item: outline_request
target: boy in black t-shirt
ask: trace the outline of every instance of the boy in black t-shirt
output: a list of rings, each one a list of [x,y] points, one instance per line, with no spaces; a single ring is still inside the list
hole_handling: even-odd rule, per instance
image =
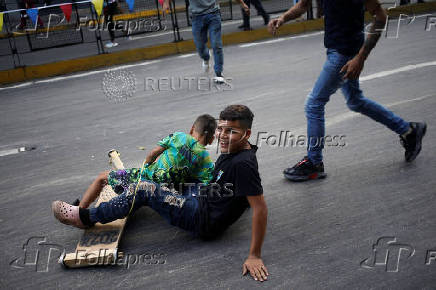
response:
[[[206,189],[208,193],[204,199],[204,187],[200,191],[200,212],[203,216],[199,218],[204,225],[200,227],[200,235],[206,236],[219,234],[236,221],[248,207],[252,207],[252,227],[251,244],[248,258],[243,265],[243,275],[248,271],[255,280],[263,281],[267,279],[268,272],[261,258],[261,249],[267,225],[267,207],[263,195],[263,190],[258,170],[258,165],[256,156],[257,146],[251,145],[248,141],[251,134],[252,121],[254,116],[247,106],[240,105],[232,105],[225,108],[220,114],[216,134],[221,153],[215,164],[212,182]]]
[[[212,179],[209,185],[193,187],[192,184],[185,184],[190,190],[183,190],[183,196],[161,184],[148,181],[143,181],[138,184],[138,190],[132,194],[126,192],[94,208],[81,208],[59,201],[53,203],[62,210],[54,211],[56,218],[63,223],[82,228],[91,226],[97,222],[106,223],[125,217],[130,213],[142,206],[149,206],[157,212],[171,224],[192,232],[198,236],[205,238],[214,237],[221,233],[238,219],[247,208],[252,207],[252,225],[251,244],[248,257],[243,265],[243,274],[249,273],[255,280],[262,281],[266,280],[268,273],[261,258],[261,251],[267,224],[267,208],[263,195],[263,190],[258,170],[256,155],[257,146],[251,145],[248,141],[251,134],[251,127],[253,119],[253,114],[248,107],[241,105],[232,105],[225,108],[220,114],[216,135],[222,153],[216,161]]]

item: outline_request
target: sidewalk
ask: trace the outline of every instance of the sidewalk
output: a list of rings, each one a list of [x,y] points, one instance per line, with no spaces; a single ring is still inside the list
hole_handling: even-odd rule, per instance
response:
[[[171,27],[170,30],[121,38],[116,40],[120,45],[110,50],[106,49],[108,53],[97,55],[97,43],[87,43],[43,50],[20,55],[23,67],[12,69],[7,69],[13,66],[12,56],[0,56],[0,85],[2,85],[82,71],[132,62],[152,59],[173,54],[195,52],[195,47],[192,39],[191,26],[179,30],[183,41],[174,43],[171,22],[167,16],[166,23],[167,27]],[[273,37],[268,33],[261,17],[257,16],[251,18],[252,31],[241,31],[237,28],[243,20],[233,20],[223,22],[222,27],[224,45],[230,45],[240,43],[250,42]],[[284,25],[280,30],[280,36],[301,33],[323,29],[323,19],[295,22]],[[399,7],[389,11],[389,15],[398,15],[399,11],[406,11],[417,14],[436,10],[436,2],[430,2]],[[103,32],[103,39],[107,39],[107,32]],[[367,22],[371,19],[367,14]],[[239,9],[233,13],[240,13]],[[272,13],[271,17],[277,16]]]

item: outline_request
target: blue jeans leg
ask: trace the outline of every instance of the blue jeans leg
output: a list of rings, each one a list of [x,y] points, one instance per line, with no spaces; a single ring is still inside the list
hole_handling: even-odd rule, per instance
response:
[[[346,103],[350,110],[361,113],[384,125],[390,129],[398,134],[402,134],[408,131],[410,126],[408,122],[404,121],[403,119],[396,115],[391,111],[387,109],[381,105],[371,100],[364,97],[362,92],[359,86],[359,80],[348,80],[343,84],[341,89],[345,97]]]
[[[168,188],[160,187],[159,184],[147,181],[148,182],[142,182],[140,187],[135,196],[124,193],[107,202],[102,203],[97,207],[90,209],[90,218],[91,222],[107,223],[127,216],[133,203],[132,213],[142,206],[149,206],[170,223],[183,229],[196,233],[198,228],[199,208],[199,203],[197,198],[191,195],[181,195],[171,192]]]
[[[342,80],[339,71],[346,62],[340,58],[335,54],[328,50],[327,55],[327,59],[313,89],[306,99],[305,110],[307,121],[307,143],[308,157],[315,165],[321,162],[323,158],[322,151],[324,147],[325,125],[325,105],[329,100],[331,95],[335,93],[342,83]]]
[[[359,80],[349,80],[343,81],[340,72],[341,68],[353,57],[343,55],[332,49],[327,49],[327,58],[322,71],[312,91],[307,98],[305,106],[307,121],[308,149],[308,157],[312,162],[316,164],[322,161],[322,151],[324,147],[325,124],[324,113],[325,104],[329,101],[330,96],[336,92],[340,86],[346,100],[348,107],[352,110],[361,113],[386,126],[390,129],[398,134],[403,134],[409,129],[409,123],[377,103],[364,97],[362,92],[359,87]]]
[[[209,36],[214,57],[214,70],[216,75],[220,75],[223,70],[223,47],[221,33],[221,17],[219,12],[216,13],[208,14],[209,18],[208,28],[209,30]]]
[[[192,30],[194,42],[198,53],[200,57],[204,60],[208,61],[210,58],[209,51],[207,45],[207,32],[208,30],[207,23],[205,22],[207,14],[205,15],[194,16],[192,19]]]

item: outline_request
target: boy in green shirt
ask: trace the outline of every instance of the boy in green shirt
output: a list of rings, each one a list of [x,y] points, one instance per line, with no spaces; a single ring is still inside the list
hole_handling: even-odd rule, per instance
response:
[[[104,186],[108,183],[117,194],[122,194],[130,191],[134,191],[140,176],[142,180],[147,180],[159,183],[172,184],[176,189],[181,184],[191,182],[197,182],[208,184],[212,177],[212,173],[215,165],[205,147],[213,142],[215,130],[217,126],[216,120],[211,116],[206,114],[198,117],[192,126],[189,134],[181,132],[176,132],[159,141],[157,146],[147,155],[142,173],[140,168],[134,168],[112,171],[106,171],[101,173],[90,186],[85,193],[78,205],[82,208],[88,208],[91,203],[95,201]]]

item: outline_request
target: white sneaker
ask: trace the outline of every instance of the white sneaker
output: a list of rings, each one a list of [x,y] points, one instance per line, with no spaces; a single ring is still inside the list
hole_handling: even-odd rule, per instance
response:
[[[209,61],[203,60],[202,66],[203,72],[208,73],[209,71]]]
[[[224,77],[222,76],[215,76],[213,79],[215,83],[222,84],[226,82]]]
[[[113,42],[109,42],[104,46],[107,48],[111,48],[119,45],[117,44],[119,43]]]

